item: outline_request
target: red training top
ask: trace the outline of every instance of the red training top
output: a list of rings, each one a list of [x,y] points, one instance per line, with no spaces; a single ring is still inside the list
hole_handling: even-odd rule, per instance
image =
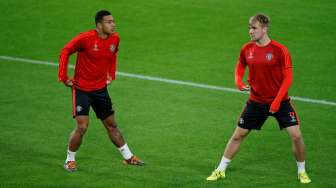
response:
[[[292,67],[291,58],[287,48],[281,44],[271,39],[271,42],[265,46],[257,46],[255,41],[250,42],[246,44],[242,47],[239,59],[236,66],[235,76],[235,80],[236,86],[240,89],[245,85],[242,80],[246,66],[248,66],[249,71],[248,80],[249,85],[251,86],[250,99],[257,102],[265,104],[272,104],[271,108],[274,107],[277,112],[281,101],[289,99],[288,92],[290,86],[292,81]]]
[[[77,56],[74,76],[73,83],[75,87],[81,90],[88,91],[92,91],[101,89],[107,86],[106,82],[109,75],[113,80],[115,79],[116,65],[116,60],[118,49],[120,39],[117,33],[110,34],[107,39],[102,39],[98,36],[98,32],[95,30],[91,30],[86,32],[81,33],[64,46],[60,54],[59,61],[59,66],[58,79],[64,82],[68,80],[69,78],[67,73],[67,69],[70,55],[77,52]]]

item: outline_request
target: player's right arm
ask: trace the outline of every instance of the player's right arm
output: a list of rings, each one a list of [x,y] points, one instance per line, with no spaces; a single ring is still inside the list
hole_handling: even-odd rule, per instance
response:
[[[81,43],[84,36],[82,35],[84,34],[79,34],[78,36],[74,38],[69,42],[65,45],[61,51],[59,58],[59,66],[58,77],[59,81],[63,82],[66,86],[72,86],[73,84],[72,79],[69,79],[68,74],[68,67],[69,59],[70,55],[81,49]]]
[[[246,67],[246,62],[243,49],[242,49],[240,53],[240,55],[235,68],[235,84],[238,89],[242,91],[248,91],[250,90],[250,86],[245,84],[242,80],[243,80],[244,75]]]

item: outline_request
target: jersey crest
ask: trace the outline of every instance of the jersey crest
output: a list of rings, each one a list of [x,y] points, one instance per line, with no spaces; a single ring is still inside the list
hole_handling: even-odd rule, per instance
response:
[[[267,53],[266,55],[266,59],[269,61],[271,61],[273,58],[273,54],[271,53]]]
[[[116,48],[114,44],[113,44],[111,45],[110,46],[110,50],[113,54],[114,53]]]

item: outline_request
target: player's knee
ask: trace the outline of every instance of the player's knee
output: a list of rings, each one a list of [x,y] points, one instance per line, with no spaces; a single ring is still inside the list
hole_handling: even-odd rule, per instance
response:
[[[103,122],[106,128],[108,129],[112,129],[112,130],[117,128],[117,122],[115,120],[113,115],[109,116],[103,120]]]
[[[302,141],[302,137],[301,134],[295,134],[291,135],[291,138],[294,143],[297,143]]]
[[[87,126],[78,126],[76,129],[76,133],[77,131],[80,135],[84,135],[85,134],[87,130]]]
[[[86,118],[76,118],[77,125],[76,132],[80,134],[80,135],[84,135],[86,133],[88,126],[89,123],[88,118],[84,117]]]
[[[107,123],[107,128],[112,131],[116,129],[117,127],[117,123],[114,121]]]
[[[243,140],[244,136],[242,135],[234,135],[232,138],[233,141],[236,142],[241,142]]]

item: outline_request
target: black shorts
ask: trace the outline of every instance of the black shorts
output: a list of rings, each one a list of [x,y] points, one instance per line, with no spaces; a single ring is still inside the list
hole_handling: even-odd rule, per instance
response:
[[[274,116],[276,119],[280,128],[280,130],[287,127],[292,126],[299,125],[299,120],[294,108],[290,102],[290,100],[283,101],[280,106],[279,111],[273,114],[269,113],[270,105],[258,103],[250,100],[246,103],[246,105],[238,121],[238,126],[242,128],[252,130],[250,129],[260,130],[262,126],[268,117],[269,116]]]
[[[72,88],[72,95],[73,117],[75,118],[76,116],[83,115],[89,115],[90,107],[91,105],[96,115],[99,119],[103,120],[114,113],[114,111],[112,108],[112,103],[106,87],[104,88],[99,90],[93,91],[88,92],[80,90],[76,88]]]

